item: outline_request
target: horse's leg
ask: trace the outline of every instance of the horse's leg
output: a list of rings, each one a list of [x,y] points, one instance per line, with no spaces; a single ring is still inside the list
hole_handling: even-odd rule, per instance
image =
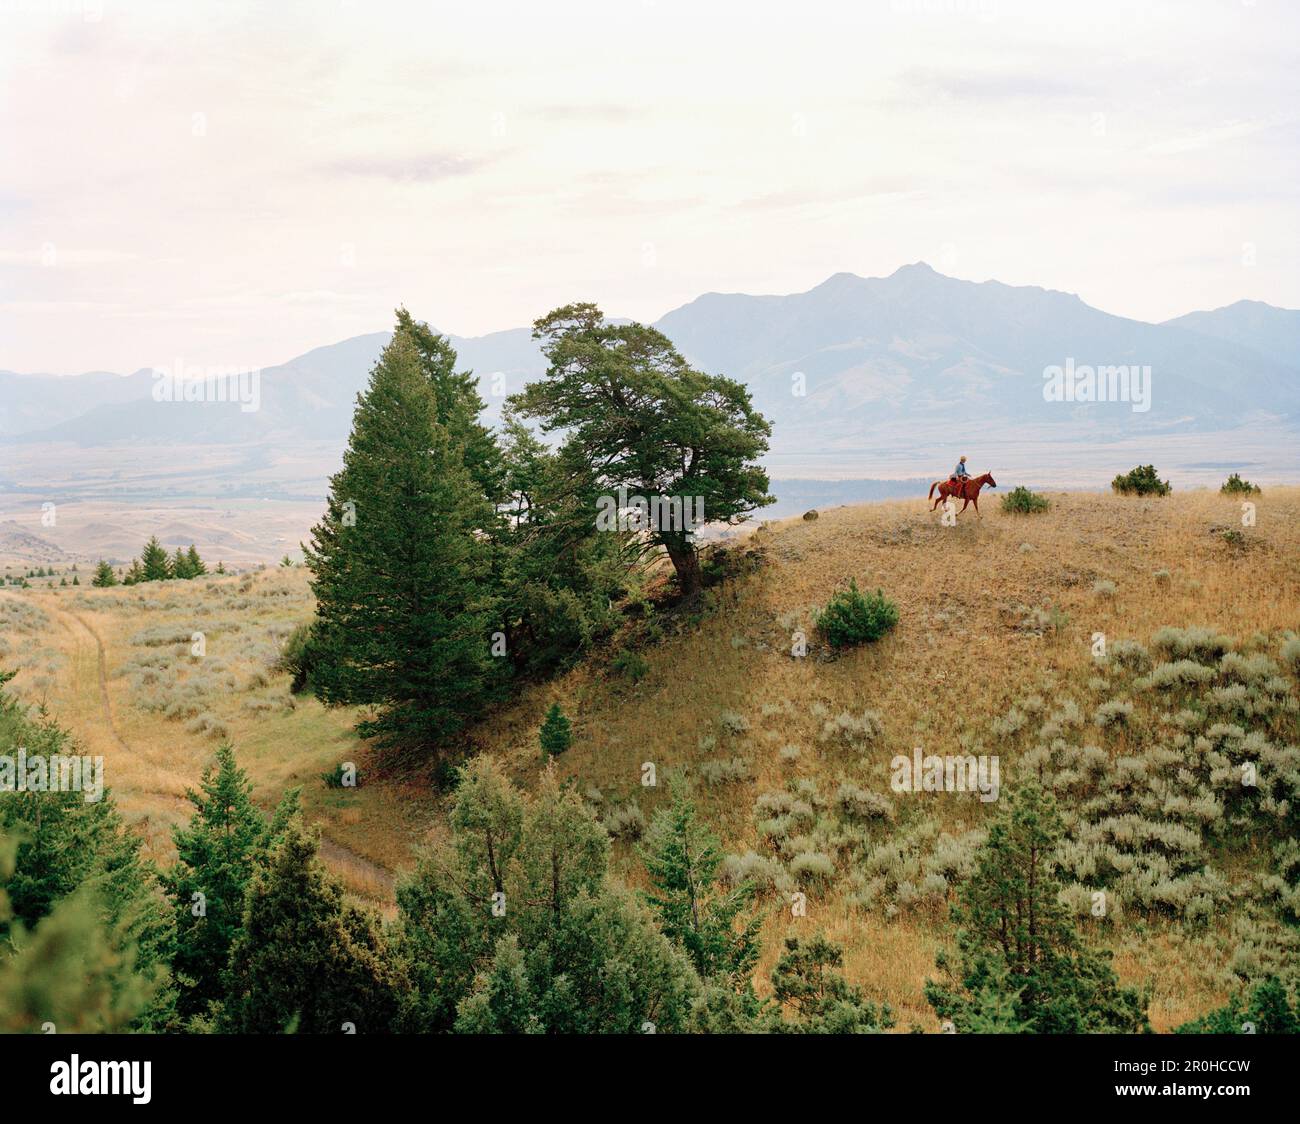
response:
[[[962,509],[958,514],[964,513],[964,512],[971,502],[969,498],[965,498]]]
[[[977,517],[982,520],[982,516],[979,511],[978,504],[978,493],[973,499],[974,506]]]

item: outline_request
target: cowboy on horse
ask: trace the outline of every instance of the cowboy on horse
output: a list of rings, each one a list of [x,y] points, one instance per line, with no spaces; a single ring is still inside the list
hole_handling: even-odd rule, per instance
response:
[[[966,458],[963,454],[948,480],[944,481],[936,481],[931,485],[928,498],[934,498],[936,487],[939,491],[931,510],[935,510],[950,497],[960,498],[964,501],[961,512],[973,503],[976,513],[979,518],[978,497],[981,489],[986,484],[991,487],[998,486],[990,473],[985,473],[978,477],[971,477],[966,466]]]

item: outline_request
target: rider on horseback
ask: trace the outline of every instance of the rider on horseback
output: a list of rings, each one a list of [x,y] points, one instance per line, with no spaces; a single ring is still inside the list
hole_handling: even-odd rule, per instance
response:
[[[950,478],[953,482],[969,479],[969,473],[966,464],[967,457],[963,454],[957,464]]]

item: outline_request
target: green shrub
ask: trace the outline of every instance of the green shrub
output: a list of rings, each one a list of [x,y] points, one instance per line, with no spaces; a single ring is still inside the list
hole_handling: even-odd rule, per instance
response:
[[[1126,474],[1117,475],[1112,482],[1112,488],[1117,494],[1156,495],[1162,496],[1170,494],[1172,488],[1168,481],[1161,481],[1153,465],[1137,466]]]
[[[1001,508],[1004,513],[1020,513],[1027,514],[1043,512],[1049,509],[1050,504],[1046,497],[1033,492],[1022,485],[1017,487],[1001,498]]]
[[[573,737],[570,720],[564,715],[558,703],[553,703],[549,709],[539,732],[539,742],[544,757],[555,757],[568,750],[572,745]]]
[[[649,666],[645,658],[635,651],[626,649],[618,653],[612,662],[613,670],[629,679],[634,683],[638,682],[649,672]]]
[[[354,769],[344,763],[339,763],[330,771],[320,775],[327,787],[334,789],[341,789],[345,787],[360,787],[360,782]]]
[[[826,607],[816,618],[816,626],[826,637],[832,647],[838,648],[877,640],[896,625],[899,619],[898,608],[879,589],[873,594],[862,594],[858,589],[855,581],[851,580],[848,589],[839,591],[833,596]]]
[[[1236,473],[1232,473],[1221,487],[1221,494],[1258,494],[1261,490],[1258,486],[1244,480]]]
[[[284,641],[273,667],[276,671],[292,675],[290,690],[291,694],[298,694],[308,687],[316,659],[314,622],[299,623]]]

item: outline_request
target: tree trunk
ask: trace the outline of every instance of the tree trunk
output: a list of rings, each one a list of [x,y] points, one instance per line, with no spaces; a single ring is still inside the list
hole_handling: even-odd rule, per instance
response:
[[[699,594],[702,583],[699,554],[693,544],[687,543],[679,546],[666,544],[668,555],[675,569],[684,600],[694,600]]]

